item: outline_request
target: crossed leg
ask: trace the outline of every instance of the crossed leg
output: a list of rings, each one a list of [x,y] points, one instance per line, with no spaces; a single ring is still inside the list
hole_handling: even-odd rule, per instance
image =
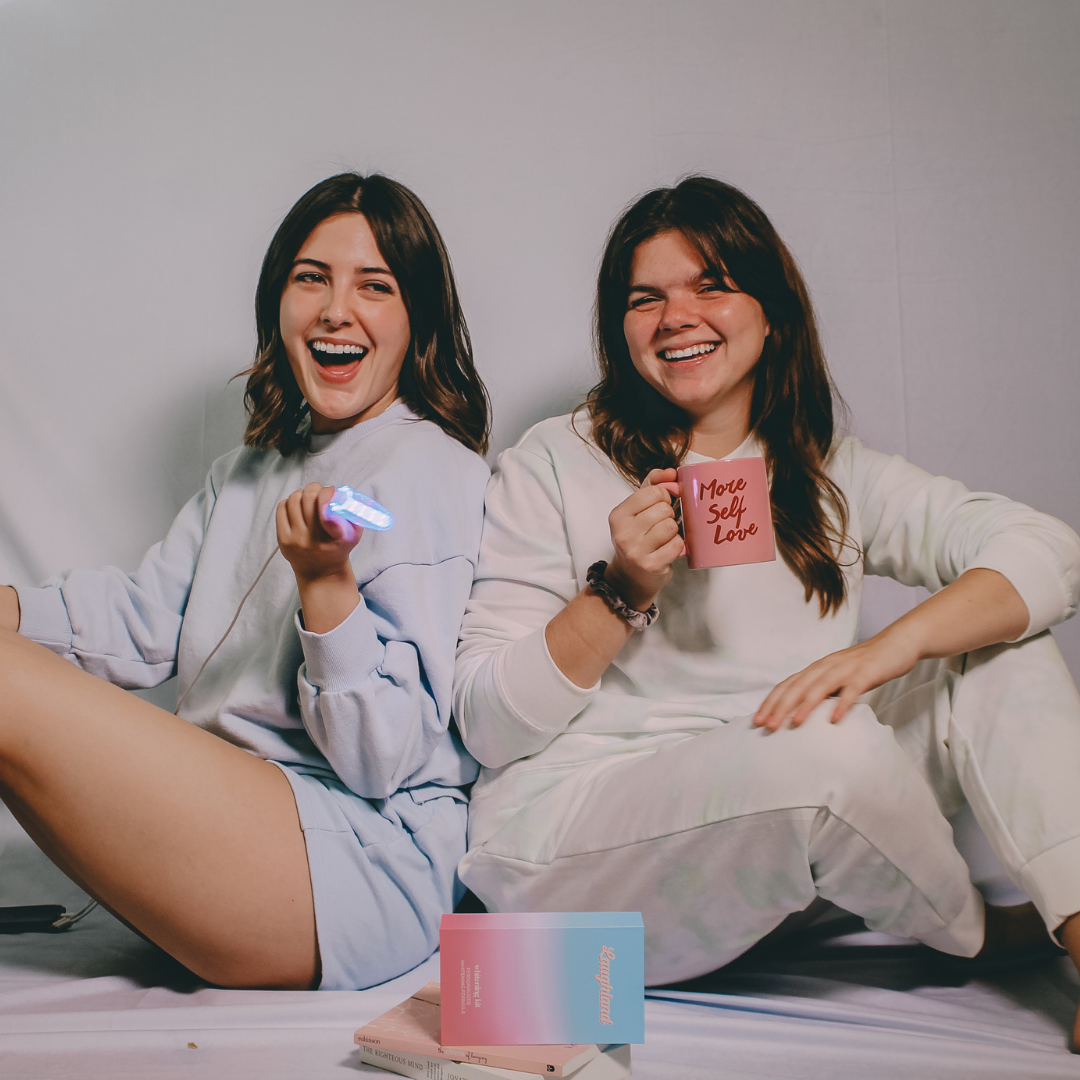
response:
[[[319,967],[313,900],[304,841],[290,784],[278,767],[80,670],[43,647],[0,628],[0,797],[46,854],[87,892],[204,979],[221,986],[309,989],[317,983]]]

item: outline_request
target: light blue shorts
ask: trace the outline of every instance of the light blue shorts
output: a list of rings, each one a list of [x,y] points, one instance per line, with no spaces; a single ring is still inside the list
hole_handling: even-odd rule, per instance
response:
[[[362,989],[398,976],[426,959],[437,948],[440,915],[451,910],[464,891],[456,876],[456,867],[466,848],[467,806],[443,787],[431,786],[396,793],[387,800],[368,801],[354,794],[340,780],[303,774],[277,762],[292,786],[305,839],[312,885],[321,968],[320,990]]]

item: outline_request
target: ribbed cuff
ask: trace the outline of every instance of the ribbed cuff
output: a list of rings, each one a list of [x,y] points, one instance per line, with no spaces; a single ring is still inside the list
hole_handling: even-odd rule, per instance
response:
[[[599,687],[599,681],[591,688],[580,688],[563,674],[551,657],[546,644],[545,627],[541,627],[497,653],[493,675],[496,685],[511,708],[525,721],[538,730],[559,732],[592,701]]]
[[[379,665],[385,648],[376,633],[370,614],[362,597],[357,606],[341,624],[324,634],[309,632],[303,628],[299,610],[294,617],[304,653],[307,681],[324,692],[337,692],[352,688],[365,681]]]
[[[995,570],[1007,578],[1022,598],[1029,612],[1029,626],[1014,641],[1020,641],[1061,622],[1068,615],[1069,595],[1065,584],[1057,569],[1048,558],[1043,546],[1026,542],[1022,537],[1014,536],[993,538],[980,554],[980,558],[966,569],[983,568]]]
[[[72,652],[73,633],[66,606],[59,586],[45,586],[43,587],[18,589],[20,612],[19,634],[37,642],[62,655]]]

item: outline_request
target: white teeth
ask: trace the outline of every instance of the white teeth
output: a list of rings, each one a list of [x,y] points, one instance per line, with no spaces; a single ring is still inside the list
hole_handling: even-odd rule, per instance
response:
[[[363,355],[367,350],[362,346],[347,344],[338,344],[315,341],[309,343],[309,347],[315,351],[332,354]]]
[[[661,353],[661,357],[666,360],[678,360],[711,353],[717,347],[715,343],[705,343],[678,350],[666,350]]]

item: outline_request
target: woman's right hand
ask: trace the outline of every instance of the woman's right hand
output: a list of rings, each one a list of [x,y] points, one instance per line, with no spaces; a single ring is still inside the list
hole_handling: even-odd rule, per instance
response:
[[[639,489],[612,510],[608,520],[615,553],[605,573],[605,579],[630,607],[640,611],[646,611],[673,576],[672,564],[685,550],[679,531],[670,494],[679,494],[676,469],[654,469],[647,475]]]
[[[669,493],[679,493],[675,469],[650,471],[639,489],[617,506],[608,517],[614,553],[605,573],[605,580],[632,609],[646,611],[672,576],[672,563],[684,551]],[[598,681],[632,634],[630,623],[612,612],[605,599],[587,586],[546,624],[545,637],[551,658],[563,674],[579,687],[590,688]]]

